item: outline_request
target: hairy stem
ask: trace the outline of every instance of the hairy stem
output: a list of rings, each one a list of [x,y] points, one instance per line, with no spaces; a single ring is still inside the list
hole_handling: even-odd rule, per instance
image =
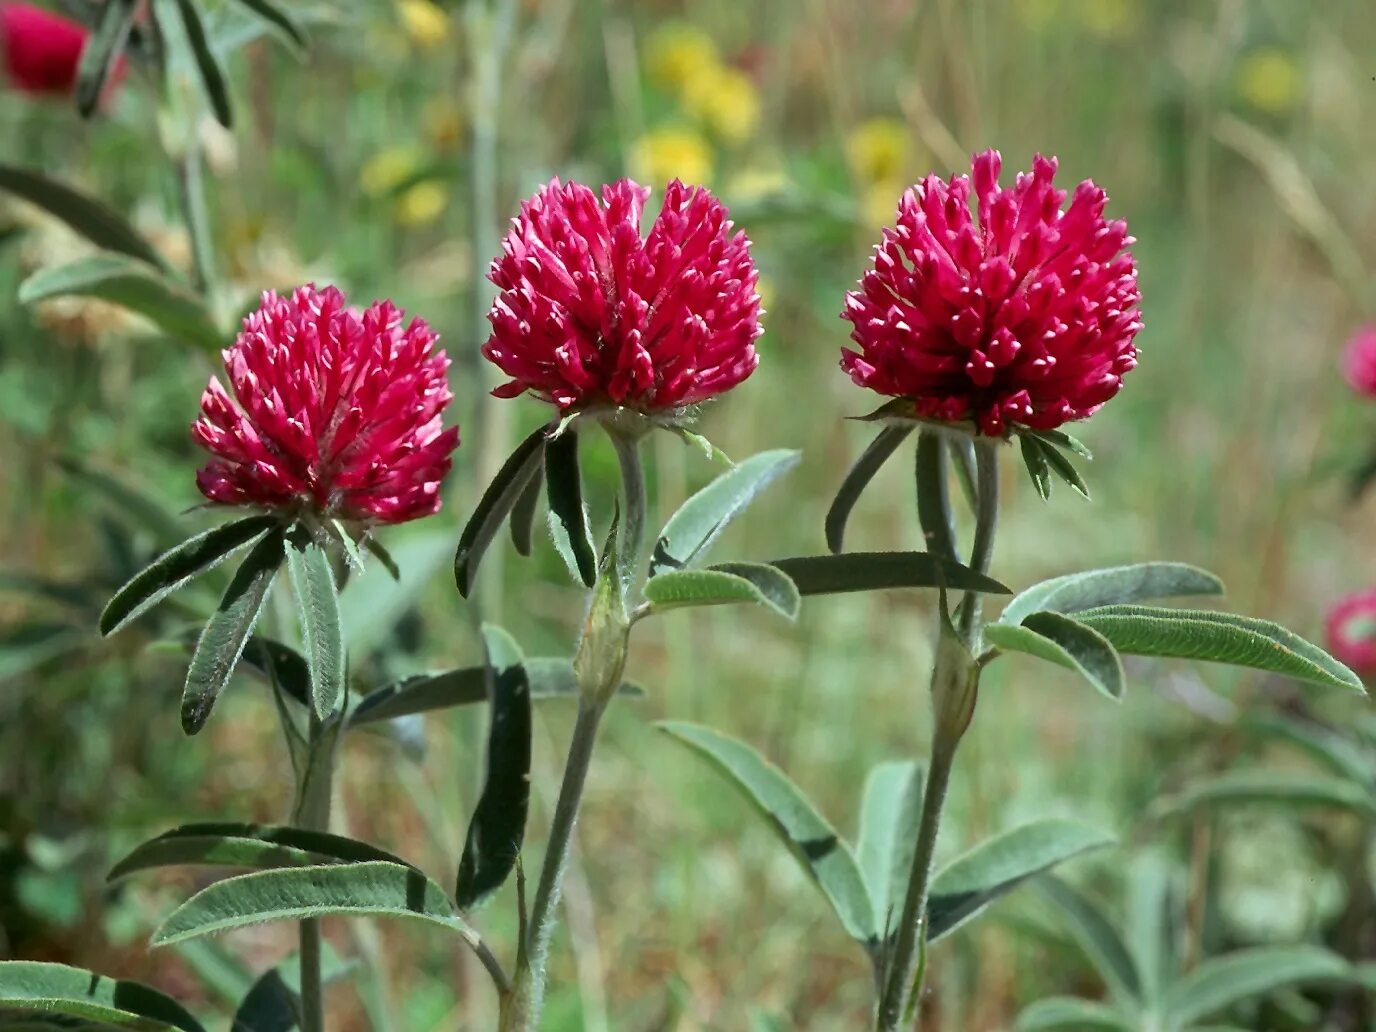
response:
[[[916,832],[916,844],[896,940],[883,965],[883,983],[874,1027],[881,1032],[895,1032],[921,999],[925,977],[926,917],[933,861],[953,762],[974,700],[966,694],[977,691],[978,668],[971,672],[970,649],[977,645],[980,634],[980,597],[974,591],[966,595],[959,614],[959,633],[965,648],[937,647],[933,676],[933,741],[921,815]],[[998,494],[996,443],[981,439],[976,444],[977,476],[978,481],[976,527],[969,567],[981,573],[987,572],[991,559],[997,522]],[[938,640],[947,631],[943,609]],[[952,686],[960,686],[952,696]]]
[[[308,731],[306,763],[299,779],[292,820],[297,827],[327,832],[329,825],[333,775],[338,728],[338,718],[322,721],[311,711]],[[300,921],[301,1032],[324,1032],[323,992],[321,975],[322,943],[319,920],[314,919]]]
[[[641,434],[627,433],[608,429],[619,460],[623,491],[623,505],[618,553],[617,574],[623,598],[629,601],[637,579],[643,542],[646,510],[646,487],[640,452]]]
[[[183,212],[190,241],[194,266],[194,280],[198,291],[209,300],[215,283],[214,246],[205,195],[203,154],[194,125],[189,131],[184,151],[177,160],[178,185]]]

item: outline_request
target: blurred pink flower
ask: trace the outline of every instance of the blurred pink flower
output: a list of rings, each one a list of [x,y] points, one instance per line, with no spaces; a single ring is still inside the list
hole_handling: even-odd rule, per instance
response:
[[[761,334],[757,273],[744,232],[733,232],[726,208],[706,189],[669,182],[662,210],[645,239],[640,236],[640,216],[649,191],[626,178],[601,188],[601,204],[588,186],[553,180],[524,203],[488,276],[501,289],[488,314],[493,331],[481,352],[512,379],[492,392],[499,397],[515,397],[528,391],[567,412],[600,404],[622,405],[645,411],[671,410],[705,400],[742,382],[759,364],[754,342]]]
[[[1331,652],[1341,661],[1359,672],[1376,672],[1376,588],[1348,595],[1330,610],[1326,623],[1327,640]]]
[[[886,229],[858,289],[849,293],[842,317],[853,324],[852,338],[860,350],[843,349],[841,365],[856,384],[886,395],[910,399],[920,417],[948,422],[973,421],[978,433],[1004,436],[1014,424],[1044,431],[1092,414],[1119,391],[1123,376],[1137,364],[1134,337],[1141,327],[1138,281],[1125,221],[1105,221],[1106,193],[1090,181],[1081,182],[1064,212],[1065,192],[1053,188],[1057,160],[1036,156],[1031,172],[1019,174],[1011,190],[998,186],[1001,157],[993,150],[975,156],[972,163],[976,216],[970,212],[971,176],[955,176],[947,183],[932,175],[905,192],[899,204],[896,229]]]
[[[223,356],[233,399],[214,377],[202,396],[201,415],[192,426],[193,438],[215,457],[197,475],[197,487],[212,501],[232,505],[249,505],[378,523],[398,523],[434,513],[440,506],[440,483],[451,467],[451,453],[458,443],[458,428],[443,429],[442,412],[453,397],[446,380],[448,356],[433,347],[438,337],[421,318],[402,326],[403,314],[389,301],[376,302],[363,312],[348,308],[344,295],[333,286],[318,290],[312,285],[299,288],[287,299],[265,291],[260,307],[244,320],[242,332]]]
[[[79,61],[88,36],[86,29],[77,23],[43,8],[24,3],[0,3],[0,55],[3,59],[4,80],[21,91],[33,94],[69,94],[74,89]],[[111,83],[116,83],[123,77],[125,61],[121,56],[112,72]]]
[[[1355,392],[1368,397],[1376,397],[1376,323],[1362,327],[1354,333],[1347,343],[1343,358],[1342,369],[1345,380]]]

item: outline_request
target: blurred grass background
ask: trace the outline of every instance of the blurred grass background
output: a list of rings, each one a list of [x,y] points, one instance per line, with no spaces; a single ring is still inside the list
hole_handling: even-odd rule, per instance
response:
[[[480,277],[519,201],[552,174],[597,183],[628,173],[661,190],[671,174],[711,185],[754,241],[768,313],[758,374],[703,413],[701,429],[733,458],[780,445],[804,449],[804,462],[727,533],[719,553],[757,559],[822,550],[822,514],[869,431],[843,419],[873,406],[837,369],[841,301],[907,183],[966,169],[972,150],[999,147],[1008,178],[1038,151],[1060,156],[1062,186],[1093,176],[1137,237],[1145,320],[1140,368],[1081,436],[1095,450],[1089,504],[1064,491],[1043,504],[1009,461],[995,574],[1014,587],[1076,568],[1156,557],[1198,562],[1226,578],[1233,606],[1319,637],[1326,606],[1370,581],[1370,506],[1349,506],[1342,485],[1376,423],[1336,374],[1341,342],[1376,306],[1368,265],[1376,258],[1376,10],[1364,0],[874,0],[560,1],[440,6],[421,0],[314,3],[313,47],[305,63],[258,39],[230,62],[240,125],[233,135],[202,123],[225,311],[241,310],[261,288],[336,281],[358,302],[388,296],[438,327],[450,352],[464,440],[441,517],[383,535],[420,587],[416,608],[374,572],[347,594],[355,663],[376,677],[477,662],[476,615],[508,626],[533,654],[568,650],[581,606],[546,541],[529,562],[494,547],[476,606],[460,603],[447,573],[459,527],[507,448],[548,416],[538,403],[487,398],[498,377],[479,357],[487,290]],[[867,1013],[867,970],[787,856],[726,784],[651,728],[658,717],[700,720],[749,740],[792,773],[844,832],[853,833],[865,770],[925,748],[929,597],[908,593],[814,601],[792,628],[763,614],[705,611],[643,626],[630,665],[649,698],[615,708],[590,784],[548,1016],[551,1029],[849,1028]],[[197,740],[183,739],[175,715],[184,659],[137,639],[104,643],[52,604],[15,592],[0,599],[0,956],[57,959],[144,978],[207,1006],[242,983],[241,956],[256,970],[290,950],[290,931],[272,927],[174,956],[145,954],[144,933],[201,875],[103,888],[110,858],[146,836],[191,818],[281,819],[291,780],[267,696],[245,682]],[[1232,758],[1231,714],[1294,687],[1233,671],[1134,663],[1131,698],[1116,708],[1049,668],[1013,659],[994,668],[961,761],[943,854],[1034,816],[1073,815],[1118,831],[1125,847],[1074,868],[1113,891],[1131,854],[1153,844],[1191,870],[1240,854],[1229,942],[1318,935],[1342,909],[1342,882],[1324,863],[1344,824],[1255,816],[1189,830],[1143,828],[1139,817],[1154,796]],[[64,301],[24,310],[12,300],[24,274],[81,246],[28,210],[0,208],[0,563],[11,584],[20,573],[88,584],[125,539],[116,505],[58,464],[65,456],[139,486],[177,512],[197,504],[188,426],[213,363],[104,304]],[[134,78],[99,122],[82,125],[69,107],[0,93],[4,156],[82,184],[126,211],[169,252],[190,262],[150,91]],[[429,719],[422,765],[384,741],[351,744],[342,791],[349,826],[450,880],[477,787],[486,716],[476,711]],[[1031,999],[1095,986],[1031,902],[1014,898],[934,953],[935,1028],[999,1030]],[[494,1002],[475,964],[423,928],[338,929],[339,949],[379,956],[403,1030],[491,1027]],[[850,525],[851,548],[918,547],[910,475],[898,459],[877,478]],[[539,711],[531,849],[540,850],[572,714],[555,702]],[[667,436],[654,445],[651,498],[661,519],[717,469]],[[599,443],[584,460],[600,519],[616,486],[615,457]],[[335,1028],[365,1028],[366,985],[335,992]],[[515,925],[510,888],[485,911],[483,925],[507,948]],[[1316,699],[1335,720],[1364,702]],[[154,544],[147,525],[132,527],[134,549]]]

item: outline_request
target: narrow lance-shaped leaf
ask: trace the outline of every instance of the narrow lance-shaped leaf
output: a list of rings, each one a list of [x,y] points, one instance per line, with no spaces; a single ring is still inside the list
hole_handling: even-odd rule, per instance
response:
[[[1043,875],[1030,883],[1036,892],[1057,908],[1083,953],[1117,998],[1126,1001],[1141,1001],[1142,987],[1137,967],[1126,944],[1100,908],[1092,901],[1054,875]]]
[[[547,427],[542,426],[524,439],[507,459],[485,491],[461,535],[454,561],[455,578],[460,594],[466,598],[470,595],[480,561],[500,526],[507,518],[531,479],[538,475],[546,442]]]
[[[87,119],[97,111],[113,71],[122,55],[139,6],[136,0],[108,0],[99,10],[96,25],[82,50],[77,69],[76,101],[79,113]]]
[[[142,871],[172,866],[229,866],[268,869],[311,866],[334,862],[351,863],[380,860],[404,864],[400,858],[368,843],[341,836],[286,826],[223,822],[207,822],[180,826],[143,843],[116,864],[107,877],[110,882]]]
[[[280,532],[272,531],[253,548],[233,578],[216,611],[207,623],[198,641],[188,672],[183,695],[181,712],[182,726],[187,734],[195,734],[202,728],[217,698],[230,679],[261,611],[269,590],[283,559],[283,538]]]
[[[1278,625],[1265,620],[1211,611],[1174,609],[1139,606],[1106,606],[1077,613],[1077,619],[1105,636],[1119,652],[1138,655],[1192,659],[1224,663],[1283,674],[1301,681],[1364,693],[1364,686],[1355,673],[1319,648]]]
[[[1369,783],[1376,775],[1376,750],[1363,747],[1358,740],[1313,720],[1293,714],[1284,715],[1262,713],[1244,717],[1243,724],[1246,729],[1275,737],[1302,751],[1331,770],[1359,783]]]
[[[136,258],[167,271],[166,262],[151,244],[120,214],[99,200],[45,175],[38,171],[0,163],[0,189],[41,208],[99,247]],[[121,4],[106,5],[117,9]]]
[[[869,772],[863,792],[860,825],[857,840],[857,858],[874,906],[876,928],[886,930],[891,927],[897,910],[901,905],[915,850],[918,826],[921,813],[924,782],[924,767],[912,761],[896,761],[878,764]]]
[[[175,0],[176,5],[191,55],[218,123],[228,128],[233,126],[232,112],[225,77],[218,58],[213,51],[204,25],[193,0]]]
[[[1284,987],[1312,982],[1343,981],[1352,979],[1353,969],[1347,961],[1331,951],[1309,944],[1252,948],[1205,960],[1167,991],[1164,1006],[1167,1019],[1173,1027],[1181,1027],[1251,997],[1273,992]]]
[[[102,635],[111,635],[194,578],[212,569],[232,554],[254,542],[277,523],[273,517],[257,516],[233,521],[195,536],[161,555],[121,587],[110,600],[101,615],[99,625]]]
[[[309,45],[305,32],[286,12],[284,8],[271,0],[238,0],[238,2],[273,27],[298,50],[303,50]]]
[[[918,514],[928,552],[954,563],[958,553],[955,527],[949,493],[949,454],[941,436],[934,431],[924,430],[919,435],[915,463],[915,482]]]
[[[204,1027],[182,1005],[159,991],[140,983],[113,979],[89,971],[60,964],[28,961],[0,961],[0,1011],[10,1010],[65,1017],[102,1025],[152,1032],[175,1030],[182,1032],[205,1032]]]
[[[400,567],[388,549],[374,537],[369,536],[364,539],[364,548],[382,565],[393,581],[399,581],[401,577]]]
[[[556,521],[571,552],[578,577],[587,588],[595,583],[597,572],[597,558],[590,538],[586,512],[583,501],[578,453],[579,439],[576,430],[568,428],[547,443],[544,456],[547,496],[552,520]]]
[[[154,932],[151,945],[161,947],[206,935],[267,922],[312,919],[330,916],[391,917],[434,924],[459,934],[472,944],[478,940],[475,931],[458,916],[441,888],[414,867],[380,861],[261,871],[221,880],[204,889],[174,911]]]
[[[998,581],[954,561],[946,560],[927,552],[851,552],[838,555],[821,555],[771,560],[770,564],[787,574],[803,596],[898,588],[929,587],[943,586],[948,590],[975,591],[987,594],[1010,594],[1009,589]]]
[[[513,545],[520,556],[527,557],[532,553],[533,533],[541,491],[542,479],[538,474],[530,477],[529,481],[518,497],[511,511],[509,526]]]
[[[1016,1032],[1106,1032],[1133,1032],[1137,1027],[1133,1020],[1105,1004],[1071,997],[1051,997],[1037,1002],[1024,1009],[1018,1018],[1015,1027]]]
[[[800,596],[790,579],[776,568],[759,564],[732,563],[701,570],[682,570],[663,573],[646,582],[645,595],[651,614],[677,608],[744,603],[761,604],[790,620],[796,619],[800,604]]]
[[[1222,595],[1224,588],[1222,582],[1211,573],[1183,563],[1167,562],[1150,562],[1138,564],[1079,572],[1041,582],[1018,594],[1005,608],[1000,618],[1000,623],[1017,624],[1031,612],[1051,611],[1069,614],[1105,605],[1193,595]]]
[[[1054,473],[1076,492],[1086,499],[1091,498],[1088,488],[1080,474],[1071,461],[1055,448],[1043,443],[1042,450],[1049,469]]]
[[[791,450],[773,450],[749,457],[693,495],[671,516],[658,537],[650,563],[649,573],[652,578],[667,570],[681,569],[698,563],[727,524],[747,506],[770,484],[798,463],[802,454]]]
[[[871,900],[853,852],[828,822],[816,810],[795,784],[779,769],[746,744],[702,726],[683,722],[663,722],[656,726],[706,758],[742,790],[819,887],[849,935],[870,949],[877,943],[878,935]]]
[[[928,942],[934,941],[947,934],[1029,879],[1074,856],[1112,844],[1113,838],[1096,829],[1072,822],[1055,819],[1036,821],[991,838],[955,860],[935,876],[928,907]]]
[[[828,548],[833,553],[842,552],[845,529],[850,515],[860,496],[883,465],[912,431],[911,425],[895,425],[884,428],[868,446],[847,474],[827,514],[825,522],[825,535]]]
[[[1256,770],[1225,773],[1187,787],[1178,794],[1166,797],[1152,807],[1153,815],[1159,817],[1183,815],[1206,806],[1234,806],[1251,803],[1301,807],[1333,807],[1376,816],[1376,791],[1366,783],[1333,776]]]
[[[22,304],[32,304],[49,298],[65,296],[89,296],[109,301],[148,318],[170,337],[206,350],[220,348],[224,338],[200,299],[144,262],[122,255],[103,253],[81,258],[64,265],[40,270],[21,283],[17,297]]]
[[[506,631],[488,624],[482,629],[487,659],[487,692],[490,699],[490,722],[484,786],[469,827],[459,867],[456,900],[461,909],[470,910],[502,885],[516,865],[524,839],[530,791],[531,741],[531,701],[529,681],[519,647]]]
[[[1055,612],[1039,612],[1027,616],[1021,625],[990,624],[985,629],[985,635],[989,642],[1002,650],[1026,653],[1078,672],[1097,690],[1115,700],[1121,699],[1124,691],[1124,674],[1120,657],[1106,638],[1095,630],[1071,618]]]
[[[1051,486],[1050,473],[1047,455],[1041,444],[1035,437],[1024,435],[1020,439],[1021,456],[1038,494],[1044,501],[1051,497]]]
[[[286,553],[289,573],[301,623],[310,673],[313,709],[321,720],[327,719],[342,703],[345,681],[345,656],[337,594],[328,554],[305,527],[297,526],[288,537]]]
[[[290,1032],[297,1028],[301,1009],[300,992],[300,961],[298,955],[291,955],[276,967],[268,969],[249,987],[231,1021],[229,1032]],[[325,987],[347,976],[356,964],[342,959],[326,945],[322,951],[321,980]],[[183,943],[181,952],[185,953],[188,943]]]

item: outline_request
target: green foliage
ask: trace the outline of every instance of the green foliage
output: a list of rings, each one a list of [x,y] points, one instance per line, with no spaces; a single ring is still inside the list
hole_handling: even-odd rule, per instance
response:
[[[1021,592],[1008,603],[998,621],[1004,624],[1018,624],[1035,611],[1049,611],[1071,614],[1105,605],[1131,603],[1163,598],[1194,595],[1221,595],[1225,588],[1218,578],[1208,572],[1186,564],[1170,562],[1148,562],[1137,564],[1079,572],[1044,581]]]
[[[454,573],[460,594],[466,599],[471,592],[481,558],[502,524],[510,515],[532,480],[537,477],[543,464],[549,429],[542,426],[524,439],[507,459],[487,487],[462,532],[454,559]]]
[[[590,587],[595,583],[597,572],[597,558],[591,540],[586,511],[582,497],[582,480],[579,462],[579,437],[576,430],[570,427],[549,439],[545,447],[544,465],[546,478],[546,489],[552,527],[556,527],[556,539],[565,542],[572,560],[571,568],[585,587]]]
[[[910,761],[888,761],[871,768],[864,786],[856,852],[864,881],[874,905],[875,927],[885,931],[890,930],[901,907],[916,846],[916,833],[921,812],[924,782],[924,766]]]
[[[59,1016],[142,1032],[205,1032],[204,1027],[176,1001],[158,991],[139,983],[108,978],[89,971],[58,964],[20,961],[0,961],[0,1011],[10,1009],[33,1014]]]
[[[1108,640],[1089,626],[1054,611],[1032,613],[1019,625],[992,624],[985,629],[985,636],[991,644],[1005,651],[1022,652],[1057,664],[1080,674],[1097,690],[1115,700],[1121,699],[1124,689],[1124,674],[1120,657]]]
[[[342,704],[345,687],[345,656],[337,591],[328,553],[306,528],[298,525],[287,536],[286,560],[301,625],[310,674],[312,707],[318,719],[327,720]]]
[[[846,524],[855,505],[874,476],[913,429],[910,425],[899,425],[884,428],[868,446],[846,476],[828,511],[825,522],[825,535],[828,548],[833,554],[842,552]]]
[[[78,110],[83,117],[90,118],[98,109],[116,65],[123,53],[126,41],[140,9],[138,0],[113,0],[101,7],[94,30],[82,52],[77,71],[76,101]]]
[[[651,614],[676,608],[741,603],[751,603],[763,605],[789,620],[796,619],[800,605],[800,595],[790,578],[773,566],[744,563],[727,563],[700,570],[678,570],[661,573],[650,580],[645,587],[645,596]]]
[[[949,468],[950,450],[940,433],[924,429],[919,436],[915,464],[915,480],[918,516],[928,552],[954,563],[957,553],[957,540],[949,494]]]
[[[228,129],[233,123],[232,110],[224,72],[210,41],[195,0],[173,0],[177,17],[181,27],[181,33],[166,31],[166,40],[170,51],[175,54],[185,43],[191,63],[195,68],[216,119]],[[164,30],[170,29],[171,18],[166,12],[167,5],[162,3],[164,14],[161,22]]]
[[[944,560],[929,552],[850,552],[837,555],[820,555],[772,560],[771,565],[786,573],[803,596],[879,590],[896,588],[943,587],[949,590],[972,591],[988,594],[1008,594],[1010,590],[998,581],[952,560]]]
[[[403,863],[399,858],[370,844],[340,836],[293,827],[237,823],[214,822],[185,825],[167,832],[140,845],[113,867],[108,876],[111,881],[149,870],[172,866],[226,866],[267,869],[310,866],[334,862],[345,863],[380,861]]]

